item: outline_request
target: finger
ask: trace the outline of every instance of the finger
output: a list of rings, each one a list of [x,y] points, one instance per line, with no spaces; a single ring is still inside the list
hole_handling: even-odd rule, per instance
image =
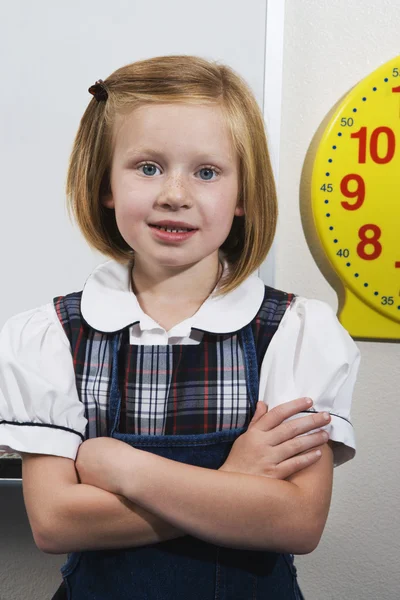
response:
[[[266,406],[264,402],[260,401],[258,401],[256,406],[256,410],[251,421],[250,422],[249,426],[254,424],[255,423],[265,414],[266,410]]]
[[[277,477],[282,480],[287,478],[309,466],[316,463],[320,459],[322,455],[321,448],[317,449],[313,449],[312,451],[296,456],[281,463],[277,466],[276,471]]]
[[[271,446],[275,446],[301,435],[308,433],[316,429],[319,429],[326,426],[330,422],[331,418],[330,414],[326,412],[311,412],[306,416],[290,420],[278,426],[272,431],[268,432],[268,442]]]
[[[279,462],[280,463],[299,454],[316,448],[327,442],[329,438],[327,431],[321,431],[316,433],[304,436],[297,437],[281,444],[275,447],[276,457]]]
[[[300,398],[291,401],[283,403],[275,407],[266,414],[259,425],[264,431],[268,431],[276,427],[288,418],[297,414],[300,412],[308,410],[312,405],[312,401],[308,398]]]

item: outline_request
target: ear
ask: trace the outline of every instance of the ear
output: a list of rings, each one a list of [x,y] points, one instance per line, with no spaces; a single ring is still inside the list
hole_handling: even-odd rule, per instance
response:
[[[112,194],[107,194],[101,198],[101,202],[104,206],[108,208],[113,209],[115,208],[115,205],[114,200]]]
[[[113,196],[111,188],[109,170],[107,169],[103,175],[102,180],[100,186],[99,194],[101,203],[106,207],[110,209],[114,209],[115,208]]]
[[[243,216],[244,214],[244,210],[241,206],[237,206],[235,209],[235,216]]]

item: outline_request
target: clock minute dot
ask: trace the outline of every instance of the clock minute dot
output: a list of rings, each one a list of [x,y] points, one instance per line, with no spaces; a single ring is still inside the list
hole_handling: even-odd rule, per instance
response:
[[[336,150],[337,146],[335,145],[331,147],[333,148],[332,149]]]
[[[368,283],[364,283],[364,287],[368,287],[369,284]]]
[[[333,162],[331,158],[327,161],[330,163],[332,163]]]
[[[367,99],[368,98],[364,97],[361,99],[365,102]]]
[[[333,239],[334,243],[338,243],[338,239],[334,239],[334,241]]]
[[[374,294],[376,296],[380,295],[379,294],[379,292],[375,291]]]
[[[324,202],[326,204],[330,203],[328,202],[330,201],[326,199]]]
[[[349,262],[345,264],[347,265],[345,266],[350,267],[351,265],[351,263]]]
[[[330,230],[332,231],[334,228],[333,226],[330,226],[329,229]]]
[[[387,82],[390,80],[387,78],[385,78],[384,81]]]
[[[359,274],[357,273],[354,274],[355,277],[359,277]]]
[[[357,109],[355,108],[353,108],[353,112],[357,112]]]
[[[330,217],[331,216],[330,213],[326,213],[326,217]]]
[[[371,88],[373,89],[373,91],[377,91],[377,87]]]
[[[342,133],[340,132],[337,134],[340,138],[342,135]]]
[[[326,176],[329,177],[330,175],[330,173],[328,172],[326,172]]]

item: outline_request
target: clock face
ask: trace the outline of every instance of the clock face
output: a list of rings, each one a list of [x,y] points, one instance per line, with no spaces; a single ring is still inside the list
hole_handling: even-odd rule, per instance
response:
[[[314,165],[312,183],[312,205],[314,220],[323,247],[333,267],[346,286],[361,300],[375,310],[389,318],[400,322],[400,56],[378,69],[354,87],[342,102],[329,123],[320,142]]]

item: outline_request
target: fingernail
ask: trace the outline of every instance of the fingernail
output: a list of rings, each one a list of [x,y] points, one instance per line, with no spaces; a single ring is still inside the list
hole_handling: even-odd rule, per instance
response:
[[[307,403],[308,405],[312,405],[313,402],[311,398],[306,398]]]
[[[323,414],[325,420],[329,420],[330,416],[329,413],[325,412]]]

